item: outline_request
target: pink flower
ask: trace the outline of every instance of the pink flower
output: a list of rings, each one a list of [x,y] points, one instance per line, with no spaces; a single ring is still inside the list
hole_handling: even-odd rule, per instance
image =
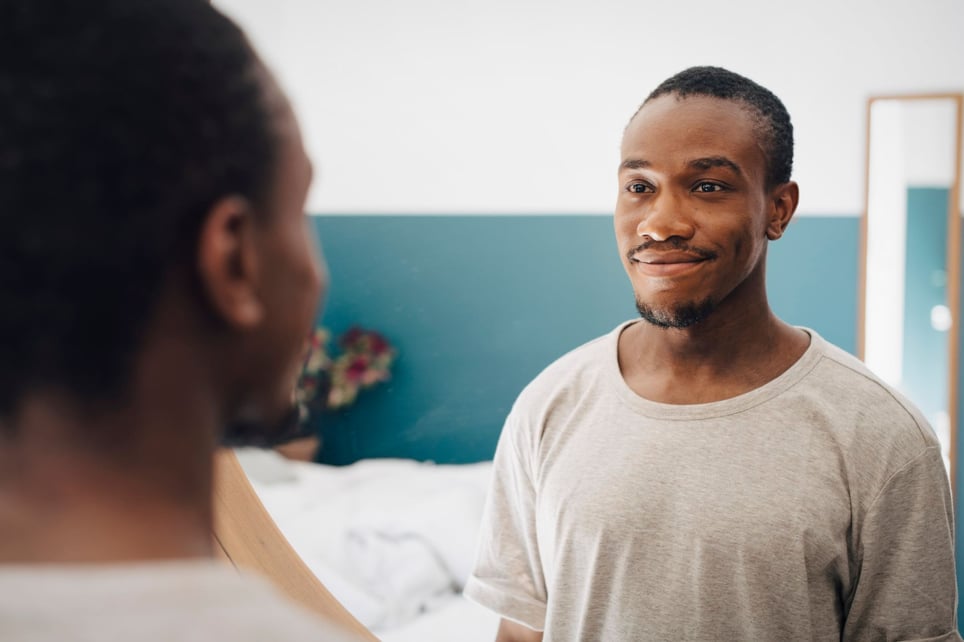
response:
[[[306,357],[295,395],[306,404],[326,390],[324,405],[331,410],[350,405],[354,402],[360,390],[389,379],[391,367],[397,353],[385,338],[377,332],[366,330],[355,324],[340,336],[337,342],[342,354],[336,356],[328,353],[330,334],[326,329],[319,327],[306,339]]]
[[[346,369],[346,377],[349,381],[356,382],[362,382],[369,365],[369,360],[367,356],[363,355],[358,355],[351,361]]]

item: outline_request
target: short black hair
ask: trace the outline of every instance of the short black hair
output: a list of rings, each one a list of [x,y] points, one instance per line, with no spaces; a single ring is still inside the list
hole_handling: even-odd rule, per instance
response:
[[[709,96],[727,100],[738,101],[751,110],[757,118],[757,128],[763,148],[767,155],[767,171],[766,182],[768,188],[787,182],[791,179],[793,159],[793,129],[789,114],[780,99],[767,89],[745,77],[723,68],[711,66],[696,66],[682,71],[664,81],[650,93],[639,109],[655,98],[669,94],[684,98],[691,96]]]
[[[264,67],[239,28],[204,0],[0,0],[0,419],[15,413],[25,392],[41,388],[59,390],[84,401],[110,401],[124,394],[133,362],[167,275],[191,259],[205,214],[218,199],[231,194],[248,198],[259,210],[273,189],[279,142]]]

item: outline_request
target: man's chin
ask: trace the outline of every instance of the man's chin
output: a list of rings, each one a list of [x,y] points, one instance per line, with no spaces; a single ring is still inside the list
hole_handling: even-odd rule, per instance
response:
[[[248,447],[271,448],[313,434],[313,428],[303,420],[304,413],[299,405],[293,403],[278,420],[273,422],[260,419],[240,417],[228,423],[223,432],[220,445],[227,447]]]
[[[657,327],[668,329],[684,329],[697,324],[706,319],[714,310],[716,306],[712,300],[708,299],[698,302],[685,303],[667,307],[659,307],[651,306],[637,299],[636,306],[640,315],[644,320]]]

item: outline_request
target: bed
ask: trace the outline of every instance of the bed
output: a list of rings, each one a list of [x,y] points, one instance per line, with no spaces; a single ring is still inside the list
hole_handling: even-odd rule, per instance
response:
[[[438,465],[401,459],[369,459],[344,467],[288,460],[272,450],[238,449],[235,454],[262,503],[309,570],[326,586],[349,612],[384,642],[405,642],[441,640],[489,641],[494,640],[499,617],[463,598],[460,591],[470,572],[492,462],[457,465]]]

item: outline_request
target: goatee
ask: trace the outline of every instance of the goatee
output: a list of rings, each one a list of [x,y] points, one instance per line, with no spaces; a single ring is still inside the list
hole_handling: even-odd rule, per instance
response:
[[[660,328],[671,328],[680,329],[692,326],[706,319],[714,310],[716,306],[712,300],[708,298],[700,302],[693,302],[679,305],[670,309],[657,309],[647,305],[638,299],[636,301],[636,307],[641,317],[646,321]]]

